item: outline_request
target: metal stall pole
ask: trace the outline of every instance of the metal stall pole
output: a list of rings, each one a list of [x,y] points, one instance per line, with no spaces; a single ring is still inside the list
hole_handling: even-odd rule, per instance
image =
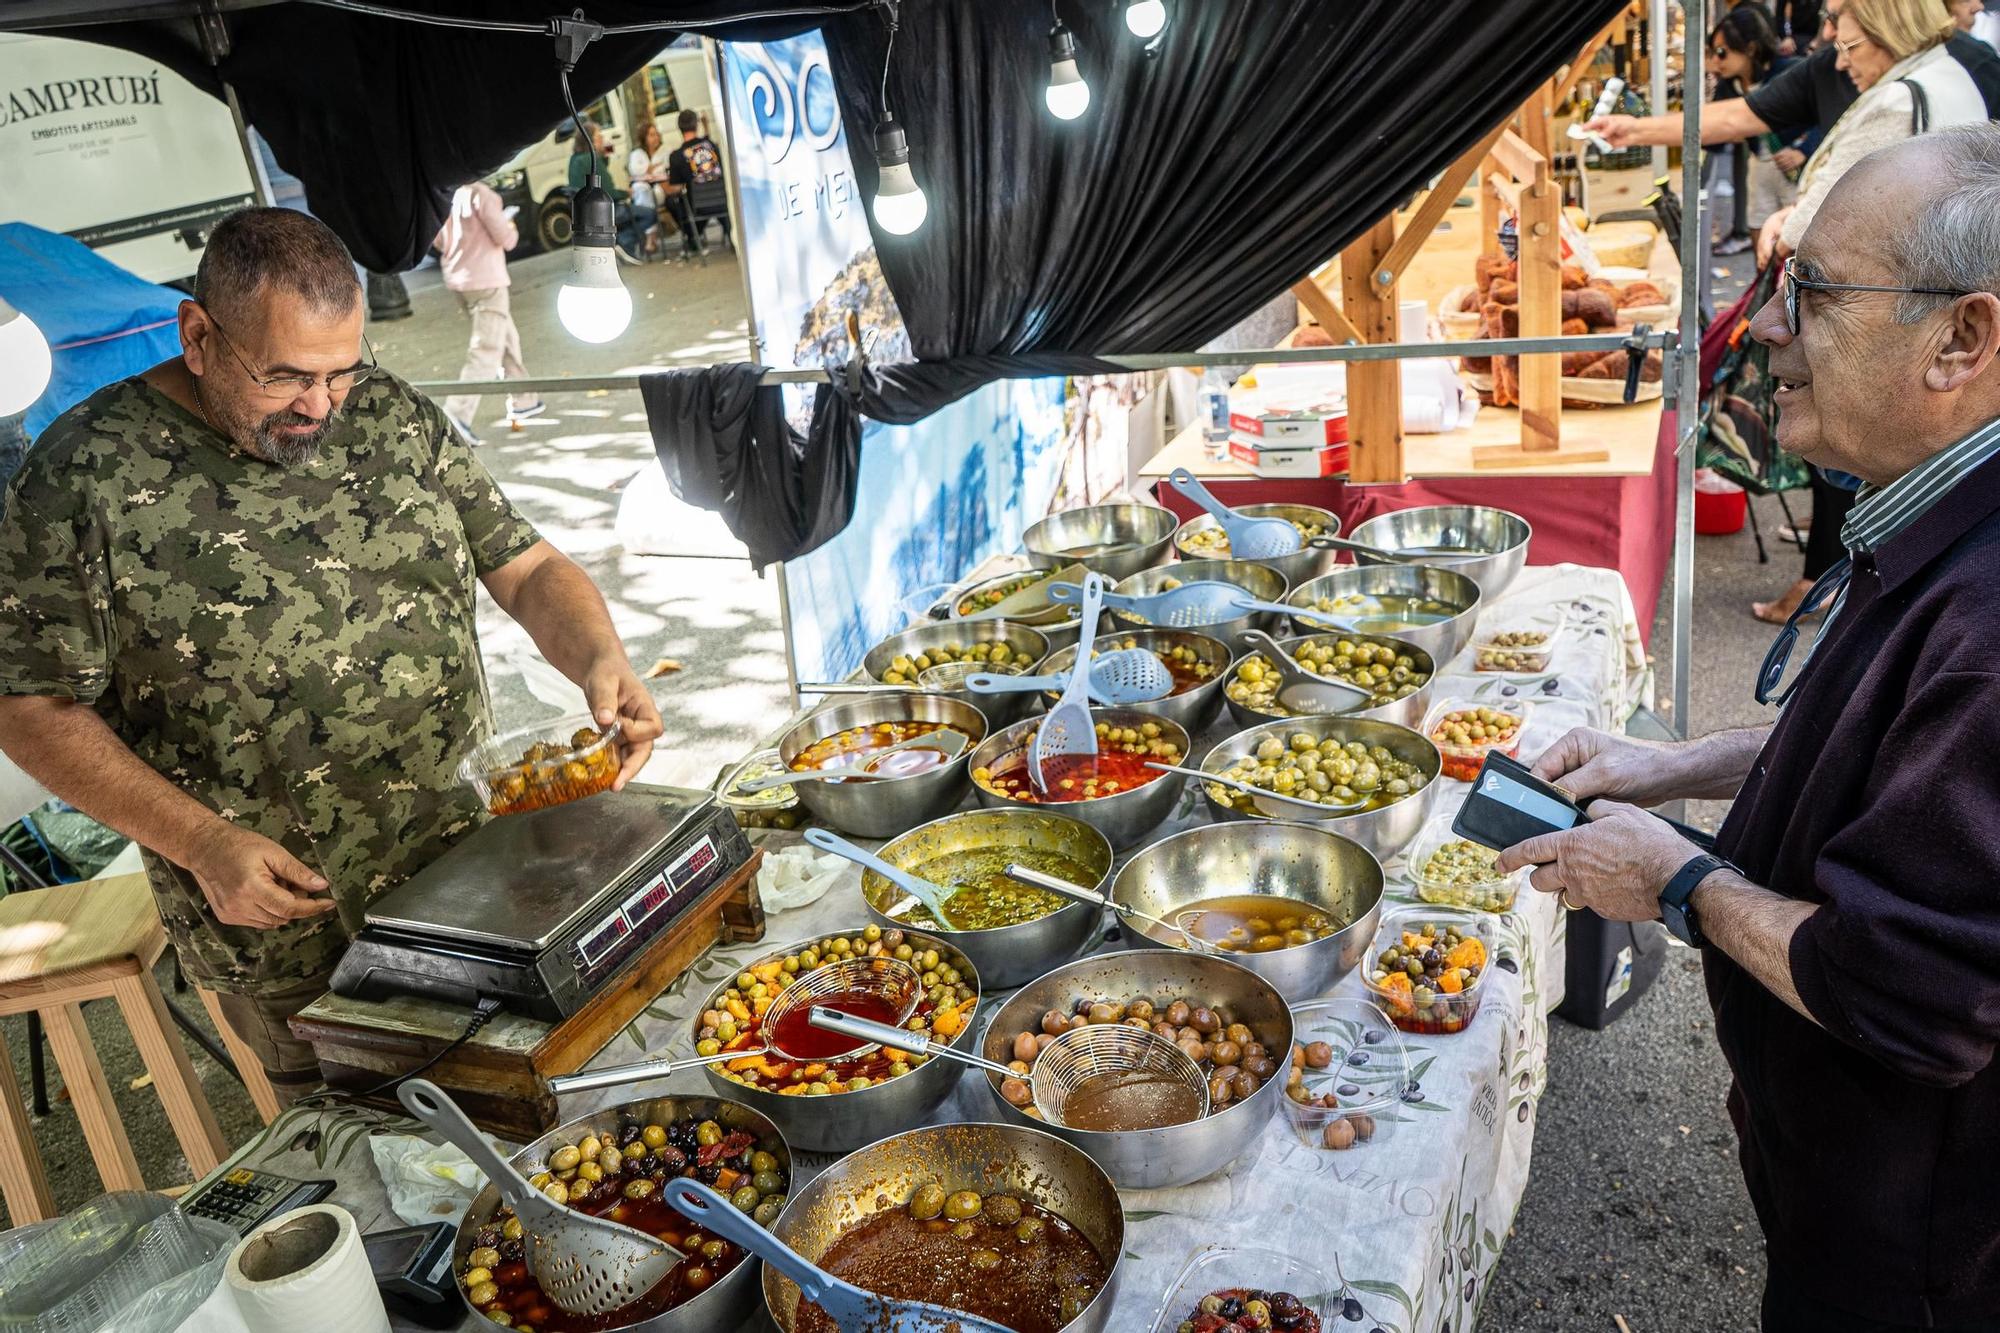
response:
[[[249,168],[257,204],[268,207],[273,203],[274,194],[260,158],[249,136],[249,129],[233,84],[220,76],[219,63],[230,54],[231,46],[225,18],[217,5],[211,0],[202,9],[195,21],[205,57],[221,83],[225,103],[232,117],[241,151]]]
[[[1702,234],[1708,224],[1699,203],[1700,119],[1705,84],[1698,73],[1697,42],[1705,40],[1705,0],[1685,0],[1683,44],[1683,135],[1681,245],[1683,264],[1677,374],[1674,378],[1677,444],[1676,511],[1673,560],[1672,651],[1672,731],[1683,739],[1690,736],[1691,626],[1694,561],[1694,478],[1700,410],[1700,270],[1706,251]]]
[[[1668,97],[1668,83],[1666,57],[1669,0],[1652,0],[1648,7],[1649,107],[1651,114],[1665,114]],[[1654,179],[1666,174],[1668,163],[1668,148],[1656,145],[1651,151],[1651,166]]]

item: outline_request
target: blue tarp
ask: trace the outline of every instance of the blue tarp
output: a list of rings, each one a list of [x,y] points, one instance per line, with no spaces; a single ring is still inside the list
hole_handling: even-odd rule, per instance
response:
[[[22,222],[0,223],[0,297],[35,321],[54,352],[51,386],[26,412],[26,430],[31,438],[66,409],[103,386],[179,354],[180,346],[175,317],[182,293],[143,280],[104,259],[78,241]]]

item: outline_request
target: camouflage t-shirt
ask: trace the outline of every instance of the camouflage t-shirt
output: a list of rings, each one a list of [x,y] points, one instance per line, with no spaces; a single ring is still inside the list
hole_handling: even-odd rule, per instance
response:
[[[331,969],[373,899],[434,859],[484,814],[455,776],[455,762],[490,725],[476,631],[476,577],[506,564],[539,540],[435,405],[392,376],[380,374],[352,394],[314,464],[285,469],[247,454],[142,379],[123,380],[96,393],[46,428],[16,479],[0,534],[0,694],[69,697],[91,706],[139,757],[219,815],[276,841],[331,882],[339,911],[268,930],[221,925],[190,874],[148,852],[146,870],[186,972],[208,987],[253,994]]]

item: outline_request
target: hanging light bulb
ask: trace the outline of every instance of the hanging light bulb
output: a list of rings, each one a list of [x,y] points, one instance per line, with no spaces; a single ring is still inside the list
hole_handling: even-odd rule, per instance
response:
[[[1139,38],[1149,39],[1159,34],[1167,24],[1168,13],[1164,0],[1135,0],[1126,7],[1125,18],[1128,29]]]
[[[1076,60],[1078,45],[1072,32],[1059,21],[1051,31],[1049,41],[1052,64],[1049,84],[1044,93],[1049,111],[1059,119],[1073,120],[1083,115],[1090,103],[1090,90],[1078,67]]]
[[[614,340],[630,326],[632,300],[618,273],[618,262],[614,247],[616,240],[615,206],[609,194],[594,182],[572,197],[572,268],[570,277],[558,293],[557,312],[564,327],[579,340],[595,344]]]
[[[0,416],[22,413],[41,396],[48,386],[52,372],[51,350],[42,332],[32,320],[5,301],[0,299]]]
[[[908,235],[919,229],[927,217],[927,199],[910,169],[907,138],[892,116],[885,111],[875,129],[875,147],[879,170],[878,189],[871,208],[877,224],[886,232],[897,235]]]

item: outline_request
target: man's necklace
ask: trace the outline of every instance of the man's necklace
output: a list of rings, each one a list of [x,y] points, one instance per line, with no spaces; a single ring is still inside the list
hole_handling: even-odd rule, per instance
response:
[[[200,389],[198,377],[190,373],[190,388],[200,416],[204,423],[213,431],[218,431],[205,408]]]

